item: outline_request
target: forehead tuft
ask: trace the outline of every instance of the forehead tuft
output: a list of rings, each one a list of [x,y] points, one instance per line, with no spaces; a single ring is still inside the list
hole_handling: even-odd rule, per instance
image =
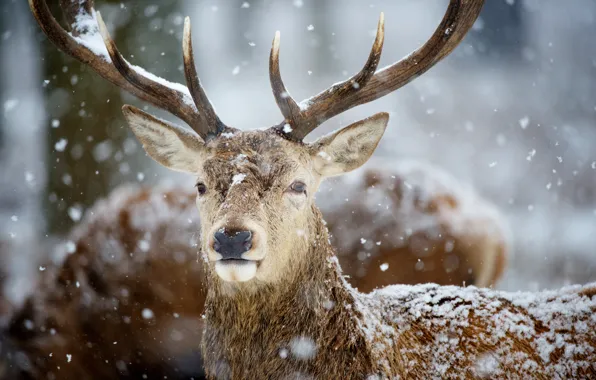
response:
[[[251,151],[260,153],[272,150],[281,150],[287,145],[288,141],[270,129],[267,130],[235,131],[223,134],[207,143],[207,146],[212,153],[217,154],[223,154],[244,151]]]
[[[203,165],[203,169],[206,175],[220,182],[222,187],[227,187],[227,183],[235,176],[242,174],[247,181],[255,180],[262,183],[271,184],[275,179],[295,170],[304,159],[305,151],[300,144],[289,141],[270,130],[254,130],[252,131],[237,131],[223,135],[207,143],[208,153]]]

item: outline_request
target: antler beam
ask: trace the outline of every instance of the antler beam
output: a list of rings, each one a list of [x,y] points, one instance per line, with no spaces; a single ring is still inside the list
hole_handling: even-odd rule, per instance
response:
[[[114,84],[139,98],[167,111],[183,120],[204,139],[218,134],[226,127],[217,116],[198,80],[195,66],[191,68],[187,65],[195,61],[187,58],[193,52],[190,43],[190,25],[185,33],[187,37],[184,46],[185,72],[193,73],[194,77],[190,92],[185,85],[159,80],[153,75],[138,67],[131,66],[122,56],[110,36],[100,14],[95,12],[92,0],[75,1],[61,0],[60,2],[68,23],[74,26],[72,34],[63,29],[53,16],[45,0],[29,0],[29,4],[33,14],[41,28],[51,42],[55,44],[57,48],[90,67],[101,76]],[[102,36],[107,50],[106,54],[92,50],[81,41],[81,37],[93,38],[99,31]],[[97,30],[93,24],[84,26],[92,30],[78,29],[76,23],[77,18],[86,18],[97,21]]]
[[[291,131],[280,129],[288,138],[299,141],[325,121],[349,109],[382,97],[400,88],[425,72],[455,49],[475,22],[484,4],[484,0],[450,0],[448,8],[441,22],[431,37],[424,45],[401,60],[375,72],[382,50],[384,34],[384,17],[382,13],[377,30],[377,35],[367,62],[362,70],[354,76],[343,82],[334,85],[311,98],[298,103],[291,97],[283,84],[279,70],[279,34],[274,38],[270,59],[270,79],[276,101],[285,119],[284,123],[291,124]]]

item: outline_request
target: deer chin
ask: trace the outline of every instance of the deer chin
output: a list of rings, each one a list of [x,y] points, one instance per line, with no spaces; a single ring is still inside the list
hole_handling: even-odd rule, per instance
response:
[[[259,262],[251,260],[220,260],[215,263],[215,271],[222,280],[229,282],[246,282],[255,278]]]

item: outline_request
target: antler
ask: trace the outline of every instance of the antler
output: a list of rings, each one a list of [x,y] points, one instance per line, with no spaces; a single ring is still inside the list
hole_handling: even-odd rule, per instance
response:
[[[100,14],[94,11],[93,0],[79,1],[59,0],[67,22],[75,28],[71,33],[64,30],[54,18],[45,0],[29,0],[29,4],[35,18],[49,40],[64,52],[90,67],[101,76],[117,86],[131,93],[137,97],[169,112],[183,120],[204,139],[220,134],[226,127],[217,116],[199,81],[193,59],[189,20],[185,20],[183,48],[184,66],[188,87],[178,83],[168,82],[149,73],[139,67],[130,65],[122,56],[110,36]],[[106,51],[94,44],[99,31],[102,36]]]
[[[299,141],[325,121],[353,107],[375,100],[400,88],[425,72],[455,49],[472,26],[480,13],[484,0],[450,0],[448,8],[441,22],[431,37],[424,45],[401,60],[376,72],[382,49],[384,36],[384,16],[381,12],[376,38],[367,61],[362,70],[352,77],[343,82],[338,83],[299,104],[290,96],[283,83],[279,69],[279,32],[277,32],[273,41],[270,58],[270,81],[276,101],[285,119],[279,126],[290,123],[291,129],[276,127],[288,138]]]

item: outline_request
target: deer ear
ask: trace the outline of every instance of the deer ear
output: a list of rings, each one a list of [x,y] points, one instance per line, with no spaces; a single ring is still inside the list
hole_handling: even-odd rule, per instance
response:
[[[315,168],[322,176],[332,176],[342,174],[353,170],[361,166],[369,159],[376,148],[384,132],[388,122],[389,115],[386,113],[378,113],[368,118],[352,124],[342,129],[320,138],[311,145],[313,158],[315,162]]]
[[[198,161],[200,153],[204,148],[204,142],[197,134],[190,130],[177,126],[166,121],[155,117],[135,107],[128,105],[124,105],[122,111],[130,127],[137,138],[141,142],[146,153],[153,159],[160,164],[172,170],[190,173],[196,173],[198,166]]]

